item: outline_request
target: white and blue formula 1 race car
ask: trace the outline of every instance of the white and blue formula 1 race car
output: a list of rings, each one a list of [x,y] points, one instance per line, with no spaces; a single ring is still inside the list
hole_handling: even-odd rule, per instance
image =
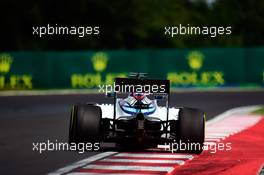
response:
[[[160,80],[146,79],[144,74],[138,73],[130,75],[130,78],[115,78],[115,86],[125,86],[126,95],[124,98],[124,93],[111,92],[106,95],[110,98],[113,98],[113,104],[88,104],[90,103],[74,105],[71,111],[69,138],[70,143],[77,143],[114,142],[124,147],[137,148],[155,148],[158,144],[177,143],[194,144],[198,146],[195,149],[183,151],[198,154],[202,152],[202,147],[204,142],[205,122],[205,113],[198,109],[181,107],[181,108],[169,107],[170,87],[169,80]],[[140,88],[140,92],[130,87],[139,87],[148,87],[143,90]],[[157,105],[163,101],[164,105]]]

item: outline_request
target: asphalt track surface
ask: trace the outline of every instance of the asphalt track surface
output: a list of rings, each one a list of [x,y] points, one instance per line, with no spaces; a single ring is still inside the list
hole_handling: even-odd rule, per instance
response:
[[[0,174],[10,175],[11,174],[45,174],[52,171],[79,160],[99,153],[97,152],[87,152],[83,154],[79,154],[75,152],[58,151],[54,152],[44,152],[40,155],[37,151],[32,151],[32,142],[46,142],[48,139],[53,141],[57,140],[61,142],[67,142],[69,119],[69,109],[74,103],[85,102],[110,103],[111,99],[104,98],[104,95],[92,94],[82,95],[69,95],[25,96],[0,96]],[[231,108],[242,106],[264,104],[264,91],[246,91],[242,92],[176,92],[171,94],[171,106],[186,106],[200,108],[207,112],[207,120]]]

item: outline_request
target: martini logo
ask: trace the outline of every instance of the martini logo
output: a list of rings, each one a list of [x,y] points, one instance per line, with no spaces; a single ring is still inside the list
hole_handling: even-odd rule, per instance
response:
[[[9,72],[13,61],[12,57],[8,54],[1,54],[0,57],[0,73],[7,73]]]
[[[203,53],[198,51],[194,51],[190,53],[187,56],[188,63],[191,69],[195,70],[199,70],[202,67],[203,63],[204,57]]]
[[[107,54],[106,54],[102,52],[97,52],[99,53],[95,53],[92,57],[91,60],[94,68],[97,72],[101,72],[105,70],[107,66],[108,58]]]

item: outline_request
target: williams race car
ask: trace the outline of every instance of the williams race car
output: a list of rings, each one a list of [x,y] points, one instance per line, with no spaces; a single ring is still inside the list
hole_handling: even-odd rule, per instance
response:
[[[195,149],[188,149],[183,152],[197,153],[201,153],[204,140],[205,124],[205,113],[198,109],[181,107],[179,108],[169,106],[170,88],[169,80],[160,80],[146,79],[144,74],[139,73],[135,74],[131,74],[130,78],[115,78],[115,87],[118,87],[119,92],[115,91],[107,94],[108,98],[113,98],[113,104],[78,104],[73,106],[71,112],[69,135],[69,143],[81,143],[114,142],[121,146],[133,148],[153,148],[160,144],[180,143],[196,145]],[[158,105],[163,101],[166,104],[162,105]],[[127,93],[125,97],[123,92]]]

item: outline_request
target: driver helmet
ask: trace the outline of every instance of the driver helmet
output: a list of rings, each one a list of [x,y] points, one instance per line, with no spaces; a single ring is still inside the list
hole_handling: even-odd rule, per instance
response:
[[[131,93],[130,96],[131,96],[137,100],[143,100],[145,98],[145,94],[143,93]]]

